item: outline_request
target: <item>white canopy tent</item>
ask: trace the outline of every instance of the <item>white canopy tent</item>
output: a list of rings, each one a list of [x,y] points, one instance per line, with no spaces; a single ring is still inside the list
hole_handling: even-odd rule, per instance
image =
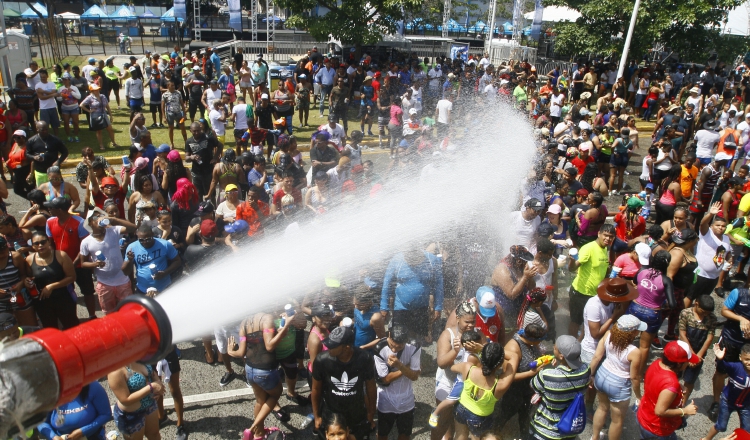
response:
[[[54,16],[59,17],[64,19],[73,20],[79,20],[81,15],[70,12],[62,12],[64,13],[57,14]]]
[[[722,28],[722,33],[725,34],[743,36],[750,36],[750,1],[748,1],[728,13],[728,17],[726,22]]]
[[[571,8],[555,6],[548,6],[543,9],[543,15],[542,22],[560,22],[564,21],[573,22],[580,18],[581,14],[577,11]],[[533,21],[535,13],[532,9],[532,11],[524,14],[524,18]]]

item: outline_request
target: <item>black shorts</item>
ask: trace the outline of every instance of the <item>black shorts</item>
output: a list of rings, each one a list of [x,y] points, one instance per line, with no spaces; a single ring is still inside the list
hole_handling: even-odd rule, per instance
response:
[[[160,102],[158,103],[151,103],[149,104],[150,112],[152,113],[156,113],[160,111],[161,107],[161,103]]]
[[[703,277],[699,275],[696,278],[696,282],[689,286],[685,294],[686,297],[692,301],[696,300],[699,296],[704,295],[711,295],[718,282],[718,278],[711,279]]]
[[[304,330],[299,330],[299,328],[296,332],[295,349],[295,354],[294,352],[295,359],[299,360],[305,358],[306,347],[307,337],[308,336]]]
[[[610,165],[616,167],[623,167],[623,168],[627,167],[629,160],[629,158],[627,154],[615,154],[613,153],[610,157]]]
[[[244,134],[247,130],[245,129],[235,129],[234,128],[233,133],[235,140],[236,141],[240,140]]]
[[[403,435],[407,436],[411,436],[413,428],[414,418],[414,409],[407,412],[398,414],[396,413],[385,413],[378,411],[377,432],[379,436],[388,436],[394,425],[395,424],[399,436]]]
[[[180,363],[178,358],[177,349],[176,345],[173,345],[173,349],[170,353],[166,355],[165,359],[169,367],[171,373],[177,373],[181,371]]]
[[[405,326],[408,332],[422,337],[427,336],[429,323],[429,311],[427,307],[423,307],[410,310],[397,310],[393,311],[393,324],[401,324]]]
[[[578,325],[583,325],[583,312],[587,302],[592,296],[585,295],[581,293],[576,290],[571,286],[569,292],[569,309],[571,316],[571,321]]]
[[[283,359],[278,360],[280,365],[284,372],[285,376],[289,379],[296,380],[298,373],[298,369],[297,358],[295,352],[289,356]]]
[[[92,271],[93,270],[79,267],[76,267],[75,270],[76,276],[76,280],[75,282],[78,286],[83,296],[89,296],[94,294],[95,290],[92,275]]]
[[[611,155],[605,154],[600,151],[597,156],[596,161],[596,163],[604,163],[609,164],[611,159]]]

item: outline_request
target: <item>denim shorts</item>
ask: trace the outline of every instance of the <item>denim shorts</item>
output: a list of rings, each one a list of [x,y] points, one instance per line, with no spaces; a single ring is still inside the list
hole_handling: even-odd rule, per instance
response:
[[[720,399],[719,408],[716,422],[714,426],[717,431],[724,432],[727,430],[727,424],[732,412],[737,412],[740,420],[740,427],[745,430],[750,429],[750,408],[747,407],[743,408],[738,408],[733,405],[730,405],[722,392]]]
[[[492,415],[486,416],[479,416],[474,414],[461,404],[457,403],[455,411],[455,422],[466,425],[473,436],[478,437],[483,433],[492,429],[494,419],[493,419]]]
[[[136,433],[145,428],[147,416],[153,413],[157,408],[156,402],[154,401],[146,408],[131,412],[124,411],[120,409],[119,405],[115,404],[113,413],[115,425],[120,432],[126,435],[131,435]]]
[[[608,371],[604,366],[600,366],[596,372],[594,384],[597,390],[606,394],[611,402],[616,402],[629,401],[631,396],[632,384],[631,380],[616,375]]]
[[[245,365],[246,376],[249,383],[253,383],[259,386],[266,391],[272,391],[280,382],[280,375],[278,369],[270,370],[262,370]]]
[[[80,113],[79,107],[77,107],[73,109],[67,109],[61,108],[61,112],[62,114],[73,115],[79,115]]]
[[[634,301],[629,306],[627,313],[633,315],[648,325],[646,332],[652,334],[657,334],[659,329],[661,326],[664,319],[660,310],[655,310],[639,304]]]

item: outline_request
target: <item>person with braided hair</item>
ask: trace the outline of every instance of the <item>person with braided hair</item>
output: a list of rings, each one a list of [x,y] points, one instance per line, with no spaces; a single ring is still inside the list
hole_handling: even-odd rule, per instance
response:
[[[455,411],[455,430],[457,439],[468,439],[470,434],[474,439],[493,428],[493,413],[496,402],[506,393],[513,381],[515,374],[514,362],[518,362],[514,355],[506,358],[504,348],[499,344],[491,342],[482,347],[480,359],[481,363],[481,370],[471,363],[465,362],[451,366],[451,370],[464,378],[464,386]]]
[[[525,329],[529,324],[535,324],[541,327],[548,333],[554,329],[554,314],[545,303],[547,299],[547,295],[544,289],[537,287],[527,293],[518,316],[517,325],[519,330]]]
[[[519,330],[504,346],[506,356],[510,358],[515,372],[515,377],[500,405],[500,410],[494,428],[499,433],[508,421],[518,413],[519,432],[523,435],[529,431],[530,419],[531,400],[534,393],[530,386],[531,381],[546,364],[539,362],[536,368],[530,368],[530,363],[542,355],[539,345],[547,336],[546,328],[536,323],[532,323]],[[535,291],[541,290],[542,295],[547,298],[542,289],[534,289],[530,295]]]

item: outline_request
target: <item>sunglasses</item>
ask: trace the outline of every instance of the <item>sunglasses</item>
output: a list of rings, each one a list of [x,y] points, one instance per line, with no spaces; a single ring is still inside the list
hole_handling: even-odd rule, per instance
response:
[[[146,243],[151,241],[155,238],[151,237],[147,237],[145,238],[138,238],[139,243]]]
[[[35,246],[42,246],[47,244],[49,240],[40,240],[42,241],[33,242],[32,245]]]

